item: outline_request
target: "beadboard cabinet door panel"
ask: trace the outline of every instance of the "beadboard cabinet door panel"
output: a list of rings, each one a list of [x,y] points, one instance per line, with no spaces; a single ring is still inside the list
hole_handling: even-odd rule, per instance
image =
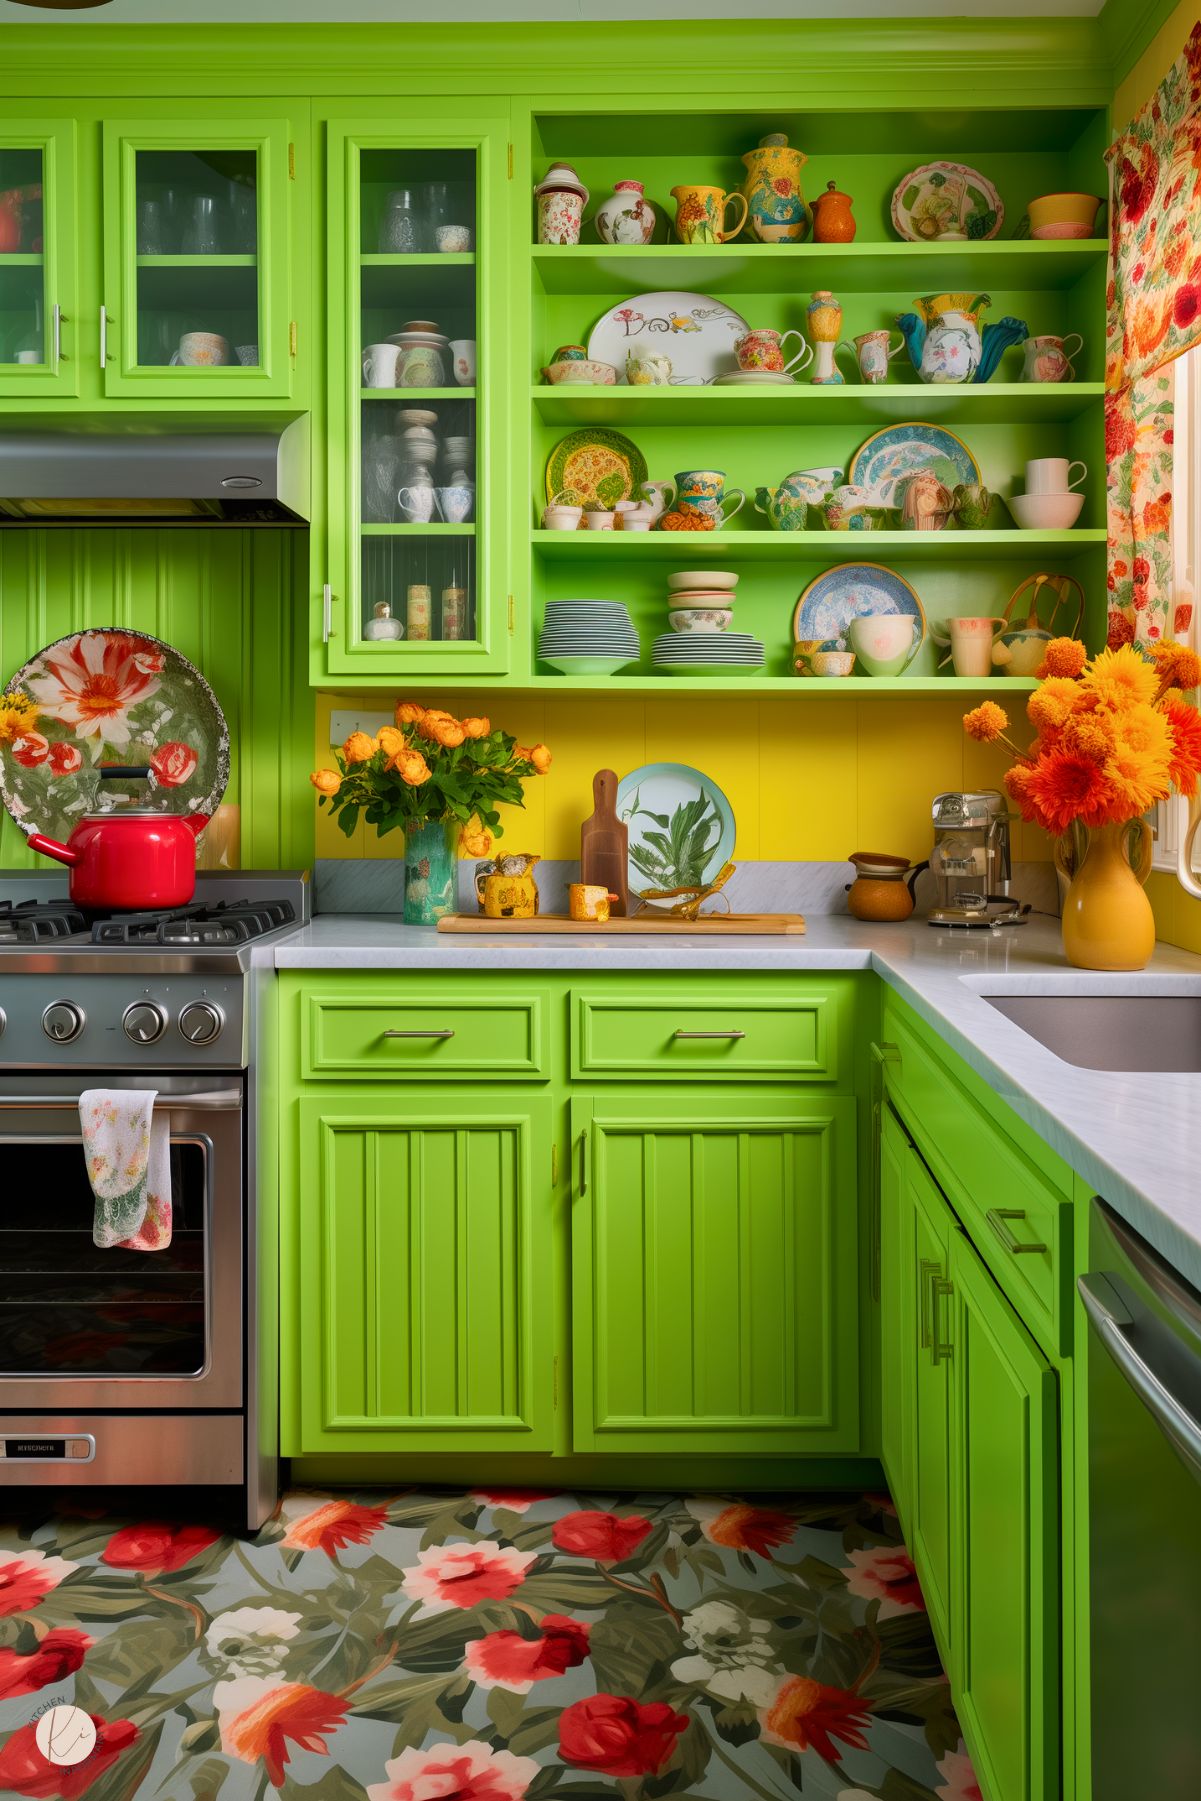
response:
[[[285,1320],[284,1362],[298,1388],[301,1443],[292,1451],[546,1451],[551,1448],[552,1358],[548,1244],[551,1200],[549,1101],[460,1089],[454,1094],[362,1099],[314,1098],[297,1101],[299,1136],[290,1266],[299,1272],[295,1314]]]
[[[757,1454],[850,1451],[858,1449],[857,1199],[855,1185],[855,1103],[848,1099],[801,1100],[752,1094],[661,1097],[650,1099],[605,1093],[572,1101],[574,1443],[577,1450],[642,1450]]]

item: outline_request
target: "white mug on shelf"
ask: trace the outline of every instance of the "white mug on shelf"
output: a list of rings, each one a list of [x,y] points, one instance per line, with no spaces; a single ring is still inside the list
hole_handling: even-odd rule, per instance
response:
[[[1058,495],[1077,489],[1087,475],[1087,466],[1080,460],[1072,462],[1063,457],[1047,457],[1028,460],[1026,467],[1026,493],[1030,495]],[[1073,479],[1072,470],[1079,470],[1080,474]]]
[[[362,379],[364,387],[372,389],[391,389],[397,386],[397,364],[401,349],[396,345],[386,341],[365,346],[362,356]]]
[[[453,370],[456,383],[464,387],[474,385],[476,377],[476,340],[450,340],[449,347],[453,361]]]
[[[398,490],[397,502],[406,523],[426,524],[431,521],[435,506],[435,491],[432,483],[416,482],[411,486],[403,486]]]

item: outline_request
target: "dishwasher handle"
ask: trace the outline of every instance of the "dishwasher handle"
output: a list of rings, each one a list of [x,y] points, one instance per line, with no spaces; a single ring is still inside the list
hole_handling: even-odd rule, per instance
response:
[[[1201,1423],[1177,1395],[1168,1388],[1132,1342],[1128,1329],[1133,1321],[1104,1275],[1086,1274],[1077,1279],[1078,1290],[1089,1321],[1126,1380],[1197,1478],[1201,1481]],[[1198,1367],[1198,1390],[1201,1394],[1201,1363]]]

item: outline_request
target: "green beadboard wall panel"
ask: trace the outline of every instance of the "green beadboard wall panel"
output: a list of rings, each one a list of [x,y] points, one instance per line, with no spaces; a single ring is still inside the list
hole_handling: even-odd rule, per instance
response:
[[[226,799],[241,807],[241,862],[246,869],[308,866],[313,848],[311,793],[307,780],[311,750],[310,710],[295,703],[305,687],[304,601],[308,552],[305,535],[279,530],[108,529],[98,530],[15,530],[0,534],[0,686],[33,654],[62,635],[89,626],[127,626],[161,638],[193,661],[210,682],[227,716],[231,736],[231,777]],[[0,822],[0,866],[50,867],[27,850],[23,836],[6,814]]]

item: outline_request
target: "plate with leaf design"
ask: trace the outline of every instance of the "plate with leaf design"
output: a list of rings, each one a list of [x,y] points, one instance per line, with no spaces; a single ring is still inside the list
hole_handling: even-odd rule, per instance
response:
[[[734,854],[736,820],[728,799],[712,779],[695,768],[668,762],[638,767],[620,780],[617,795],[617,816],[628,828],[628,879],[631,892],[641,898],[645,892],[685,888],[706,889]]]
[[[951,161],[935,161],[918,167],[903,177],[892,195],[891,218],[899,237],[911,241],[985,241],[997,237],[1004,220],[1004,205],[992,181],[972,167]]]
[[[230,778],[230,741],[225,717],[213,691],[195,666],[169,644],[138,631],[113,626],[73,633],[44,648],[15,674],[0,697],[0,798],[21,830],[65,841],[84,814],[124,803],[178,814],[215,812]],[[149,797],[145,779],[99,783],[99,768],[105,764],[150,766]]]
[[[546,489],[548,502],[567,488],[574,491],[577,503],[597,502],[611,509],[619,500],[630,499],[648,478],[648,467],[642,452],[625,434],[611,428],[584,428],[568,434],[555,447],[548,460],[546,471]]]

